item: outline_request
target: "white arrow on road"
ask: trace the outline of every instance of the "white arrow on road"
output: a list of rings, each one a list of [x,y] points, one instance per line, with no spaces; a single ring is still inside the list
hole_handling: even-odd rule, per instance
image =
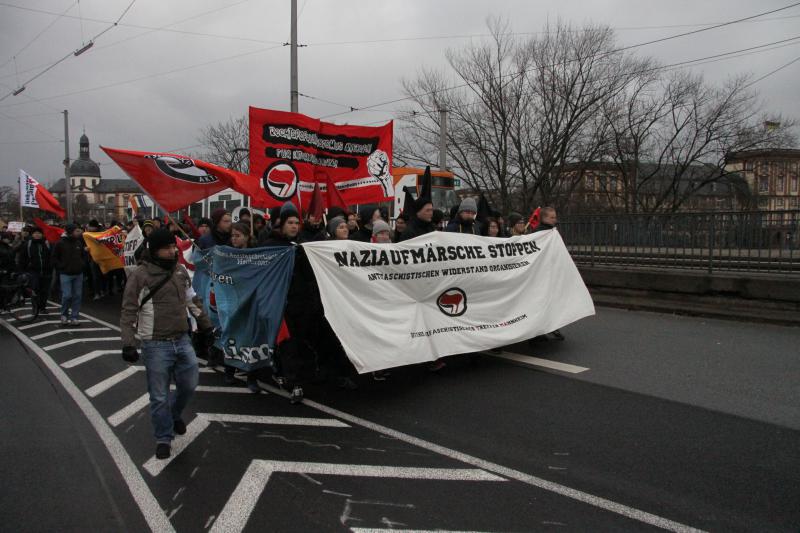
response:
[[[196,418],[187,426],[186,434],[176,437],[172,444],[171,456],[163,461],[152,456],[142,467],[155,477],[209,426],[211,422],[264,424],[271,425],[285,425],[323,427],[350,428],[348,424],[332,418],[314,418],[244,415],[217,413],[198,413]]]
[[[468,481],[507,481],[506,479],[481,469],[472,469],[424,468],[343,464],[290,462],[283,461],[253,460],[209,532],[211,533],[238,532],[243,530],[272,473],[283,472],[301,474],[406,479]]]

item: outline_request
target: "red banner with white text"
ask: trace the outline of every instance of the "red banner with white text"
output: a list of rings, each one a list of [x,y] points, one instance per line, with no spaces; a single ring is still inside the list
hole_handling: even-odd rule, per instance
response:
[[[294,201],[304,212],[310,203],[315,183],[319,182],[321,190],[326,191],[329,183],[333,183],[344,200],[349,205],[390,201],[394,196],[394,187],[391,172],[393,129],[393,122],[377,127],[332,124],[297,113],[261,109],[250,107],[249,114],[250,144],[250,175],[260,179],[262,188],[277,201]]]

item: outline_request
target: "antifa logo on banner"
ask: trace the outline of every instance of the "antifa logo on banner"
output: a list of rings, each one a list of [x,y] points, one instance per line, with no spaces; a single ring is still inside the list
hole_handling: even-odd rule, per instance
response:
[[[466,312],[467,306],[467,298],[466,293],[461,289],[456,287],[445,290],[437,299],[437,305],[440,311],[446,315],[453,317],[457,317],[462,315]]]
[[[296,170],[288,161],[276,161],[268,167],[263,176],[262,185],[267,192],[276,199],[280,201],[286,201],[290,199],[295,195],[298,184],[298,179]]]
[[[188,158],[182,158],[152,154],[153,155],[146,155],[145,158],[152,159],[160,171],[166,175],[179,180],[199,184],[209,184],[217,182],[218,178],[195,166],[193,160]]]

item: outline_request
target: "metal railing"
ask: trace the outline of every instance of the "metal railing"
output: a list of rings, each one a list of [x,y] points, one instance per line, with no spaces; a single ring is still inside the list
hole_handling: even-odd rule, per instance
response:
[[[800,275],[800,210],[765,212],[723,212],[647,214],[572,215],[559,221],[559,230],[575,262],[581,264],[641,268],[702,269],[710,273],[718,271],[740,271]]]

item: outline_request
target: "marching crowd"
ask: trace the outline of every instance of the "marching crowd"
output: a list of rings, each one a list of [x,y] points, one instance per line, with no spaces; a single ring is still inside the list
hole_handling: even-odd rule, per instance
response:
[[[396,243],[438,230],[494,237],[522,236],[530,231],[527,218],[515,213],[476,220],[478,208],[474,198],[466,198],[447,215],[434,207],[429,198],[418,198],[396,220],[392,230],[385,207],[361,207],[356,214],[333,206],[324,218],[307,213],[304,217],[290,201],[265,216],[240,209],[240,220],[234,223],[230,213],[221,208],[196,223],[187,218],[184,224],[139,219],[119,226],[124,234],[140,224],[144,239],[134,255],[138,266],[126,275],[123,268],[104,274],[90,256],[82,238],[82,228],[68,223],[57,243],[49,245],[40,227],[29,227],[15,237],[4,233],[0,242],[0,270],[27,272],[43,304],[52,291],[61,290],[61,322],[64,327],[77,327],[84,283],[87,279],[95,300],[124,289],[120,321],[123,359],[130,363],[138,362],[140,347],[146,372],[152,423],[156,440],[156,457],[164,459],[170,456],[170,444],[176,434],[186,433],[182,413],[198,383],[198,356],[207,360],[209,366],[224,365],[224,354],[211,321],[186,269],[180,266],[175,236],[194,235],[196,246],[202,250],[221,245],[245,248],[268,246],[293,246],[305,242],[323,240],[352,240],[377,243]],[[254,393],[260,392],[257,379],[272,379],[290,392],[290,402],[297,403],[303,400],[303,386],[312,381],[331,381],[342,388],[357,389],[354,370],[324,314],[317,283],[302,247],[298,247],[284,315],[288,336],[277,346],[271,367],[248,373],[247,384]],[[556,213],[553,208],[542,207],[537,231],[556,226]],[[225,381],[234,384],[236,368],[225,366]],[[446,365],[440,359],[429,366],[431,371],[439,371]],[[374,380],[385,381],[388,371],[372,373]],[[85,228],[89,231],[103,230],[94,219]],[[174,380],[176,388],[172,393],[169,386]],[[563,339],[558,331],[551,334]]]

